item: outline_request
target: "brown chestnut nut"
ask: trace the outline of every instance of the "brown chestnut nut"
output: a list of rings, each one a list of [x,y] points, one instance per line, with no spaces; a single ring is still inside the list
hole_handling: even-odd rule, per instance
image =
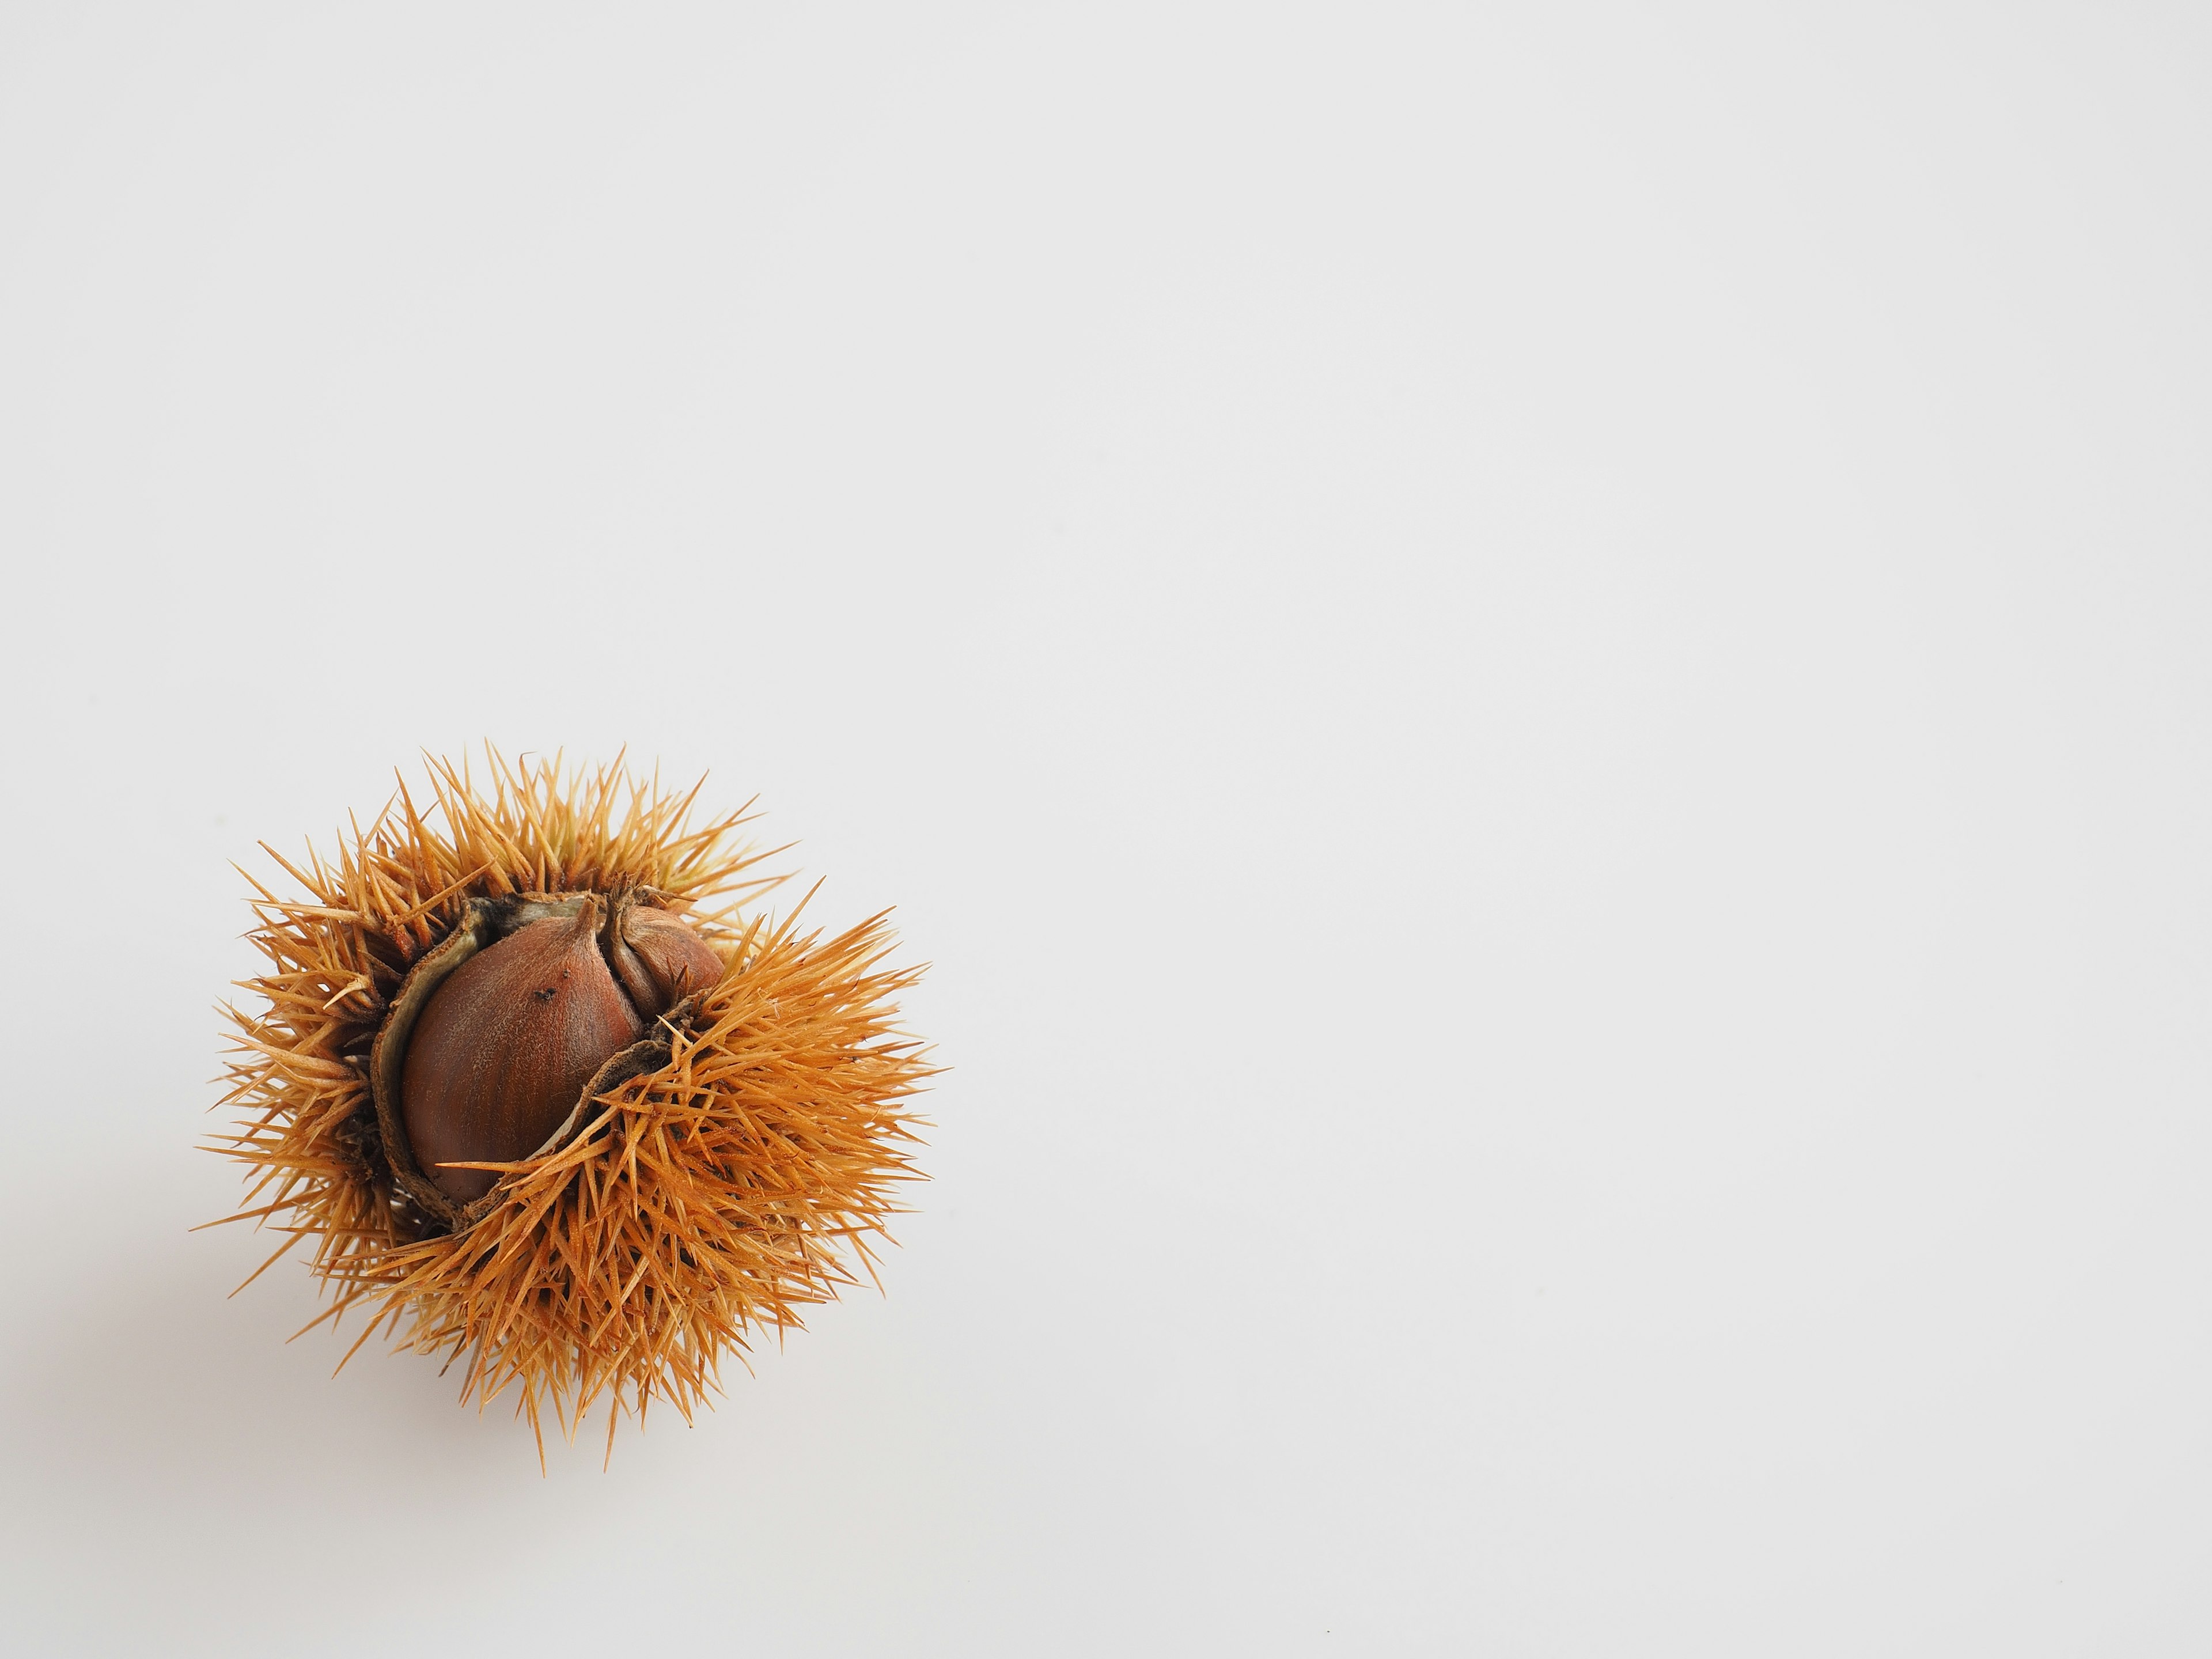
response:
[[[723,964],[697,933],[675,915],[639,903],[619,903],[608,932],[608,951],[615,973],[634,1004],[647,1018],[654,1018],[685,998],[714,985],[720,976]]]
[[[433,990],[412,1026],[399,1081],[401,1114],[416,1168],[453,1203],[465,1206],[489,1192],[500,1177],[495,1170],[441,1167],[457,1163],[516,1161],[540,1152],[576,1108],[586,1086],[607,1060],[645,1036],[652,1022],[683,999],[716,982],[722,962],[687,923],[624,895],[611,901],[589,893],[561,907],[568,912],[528,921],[469,957]]]

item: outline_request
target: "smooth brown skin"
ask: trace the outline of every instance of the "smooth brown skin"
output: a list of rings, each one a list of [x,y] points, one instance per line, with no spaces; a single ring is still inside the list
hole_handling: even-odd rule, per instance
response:
[[[549,918],[526,926],[471,957],[432,995],[411,1034],[402,1079],[402,1109],[416,1166],[455,1202],[466,1203],[487,1193],[500,1177],[497,1171],[439,1168],[452,1161],[514,1161],[536,1152],[575,1107],[584,1086],[605,1060],[646,1034],[647,1024],[615,981],[597,938],[601,918],[596,901],[572,918]]]
[[[636,1008],[648,1018],[656,1018],[682,1000],[718,982],[724,969],[720,959],[688,925],[669,913],[633,903],[622,908],[610,951],[615,973]]]

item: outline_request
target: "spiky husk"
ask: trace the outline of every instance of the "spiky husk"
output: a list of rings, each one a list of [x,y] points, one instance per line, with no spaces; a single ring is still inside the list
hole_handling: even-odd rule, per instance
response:
[[[599,1395],[609,1395],[608,1429],[659,1396],[688,1417],[718,1385],[718,1361],[768,1329],[780,1335],[873,1263],[898,1182],[917,1177],[902,1150],[917,1139],[908,1102],[933,1069],[897,1025],[894,1000],[919,974],[884,965],[891,939],[880,915],[829,939],[744,911],[775,880],[749,874],[763,857],[737,842],[744,813],[691,830],[692,802],[612,766],[587,774],[490,754],[482,787],[465,763],[429,761],[433,805],[420,814],[404,782],[375,823],[342,838],[335,862],[310,852],[304,869],[271,854],[307,893],[285,900],[258,881],[253,934],[269,971],[241,984],[267,1006],[228,1011],[238,1033],[224,1104],[243,1109],[240,1132],[217,1146],[258,1172],[240,1214],[290,1236],[262,1271],[304,1239],[333,1304],[313,1325],[359,1310],[368,1322],[345,1358],[381,1328],[403,1348],[466,1358],[461,1396],[484,1404],[511,1389],[540,1440],[546,1408],[569,1437]],[[669,1065],[600,1097],[601,1113],[553,1154],[508,1164],[491,1212],[458,1236],[424,1214],[391,1182],[371,1102],[367,1058],[388,1002],[412,964],[456,927],[471,898],[639,887],[665,894],[726,959],[725,975],[672,1041]]]

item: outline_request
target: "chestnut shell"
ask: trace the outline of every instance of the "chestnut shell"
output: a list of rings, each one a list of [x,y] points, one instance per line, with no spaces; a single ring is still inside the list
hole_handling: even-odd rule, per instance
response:
[[[668,1035],[689,1024],[690,996],[719,979],[722,963],[688,926],[636,893],[613,898],[586,893],[528,895],[471,902],[459,926],[414,966],[393,998],[370,1053],[372,1095],[392,1179],[436,1231],[463,1231],[492,1208],[500,1171],[438,1168],[452,1162],[513,1162],[556,1151],[580,1125],[590,1101],[669,1061]],[[638,985],[635,996],[617,981],[610,960]]]

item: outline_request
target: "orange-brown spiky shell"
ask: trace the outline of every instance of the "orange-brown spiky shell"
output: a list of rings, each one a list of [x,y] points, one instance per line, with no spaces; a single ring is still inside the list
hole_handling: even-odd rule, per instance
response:
[[[366,1312],[361,1341],[384,1328],[405,1348],[468,1356],[461,1395],[485,1403],[511,1388],[535,1429],[546,1406],[569,1435],[597,1398],[609,1395],[609,1443],[618,1414],[664,1397],[687,1417],[716,1385],[719,1359],[762,1330],[784,1331],[872,1264],[900,1182],[917,1178],[902,1149],[916,1141],[908,1102],[933,1069],[897,1026],[895,999],[919,973],[884,966],[891,939],[881,915],[826,940],[741,908],[775,881],[749,874],[763,857],[735,842],[744,814],[690,829],[691,793],[674,797],[614,766],[587,774],[490,755],[483,787],[463,764],[431,761],[432,806],[420,814],[404,784],[376,822],[342,840],[336,861],[280,862],[306,895],[284,900],[257,882],[255,941],[269,968],[242,985],[266,1005],[228,1011],[239,1035],[226,1101],[246,1115],[219,1150],[254,1167],[254,1188],[241,1214],[313,1245],[312,1267],[333,1297],[324,1318]],[[368,1058],[390,1001],[412,964],[454,930],[475,898],[645,889],[685,917],[725,963],[720,981],[692,999],[679,1025],[659,1024],[667,1064],[602,1093],[573,1137],[548,1154],[508,1164],[479,1219],[454,1231],[394,1183],[371,1097]]]

